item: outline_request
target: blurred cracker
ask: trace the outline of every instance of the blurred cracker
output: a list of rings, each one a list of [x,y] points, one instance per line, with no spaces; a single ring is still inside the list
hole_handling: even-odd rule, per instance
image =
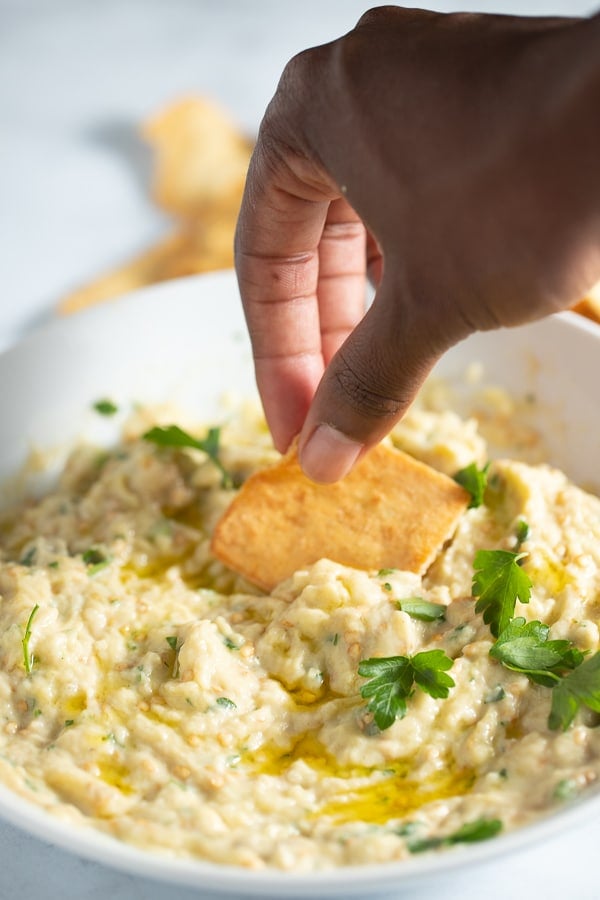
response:
[[[170,213],[180,217],[200,217],[213,207],[218,211],[237,214],[253,144],[242,135],[224,110],[204,98],[190,97],[174,103],[147,121],[142,128],[142,136],[153,147],[156,161],[152,194],[157,204]]]
[[[226,565],[268,592],[299,569],[326,558],[350,567],[366,570],[397,568],[423,574],[443,544],[452,534],[470,499],[466,491],[450,478],[394,448],[379,444],[369,452],[341,482],[331,485],[319,485],[307,479],[302,472],[294,448],[274,466],[256,473],[249,478],[218,523],[211,542],[212,553]]]
[[[66,296],[58,305],[58,311],[63,314],[74,313],[102,301],[112,299],[142,287],[179,277],[216,270],[231,268],[233,264],[233,229],[228,225],[215,230],[186,228],[176,233],[129,262]]]
[[[180,224],[174,233],[140,255],[69,294],[57,305],[60,313],[72,313],[145,286],[179,277],[233,267],[234,234],[252,143],[239,132],[228,115],[217,105],[199,97],[191,97],[171,104],[143,125],[141,132],[154,148],[156,159],[152,193],[157,203],[180,220]]]

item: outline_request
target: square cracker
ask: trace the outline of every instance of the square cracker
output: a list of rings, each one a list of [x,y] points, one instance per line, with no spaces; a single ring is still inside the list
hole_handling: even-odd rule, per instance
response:
[[[317,484],[304,477],[294,448],[274,466],[251,475],[218,523],[213,536],[211,549],[216,558],[268,592],[299,569],[325,558],[350,567],[366,570],[397,568],[421,574],[427,569],[446,540],[450,538],[471,496],[452,479],[400,451],[385,445],[378,445],[369,452],[341,482],[329,485]]]

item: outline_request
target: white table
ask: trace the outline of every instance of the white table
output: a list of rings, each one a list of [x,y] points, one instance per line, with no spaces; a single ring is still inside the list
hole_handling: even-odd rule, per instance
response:
[[[252,0],[0,0],[0,347],[52,316],[56,300],[69,290],[147,246],[170,229],[167,220],[149,203],[147,191],[148,161],[135,137],[136,123],[174,98],[193,91],[208,95],[223,103],[249,133],[254,133],[286,61],[298,50],[334,38],[349,29],[369,4],[351,0]],[[600,898],[597,870],[599,824],[513,857],[486,865],[467,878],[457,874],[431,891],[412,892],[411,900],[522,900],[564,900],[565,896],[586,900]],[[0,899],[55,900],[191,900],[200,894],[134,878],[73,857],[0,823]],[[597,5],[579,0],[482,0],[478,2],[409,4],[443,9],[484,9],[502,12],[584,14]]]

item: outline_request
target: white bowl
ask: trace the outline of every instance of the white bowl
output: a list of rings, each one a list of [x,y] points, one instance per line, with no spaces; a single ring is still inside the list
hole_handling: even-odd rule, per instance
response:
[[[81,437],[107,443],[116,437],[119,422],[96,416],[90,409],[95,400],[107,396],[119,403],[177,401],[204,420],[216,412],[222,392],[232,390],[247,395],[254,392],[251,356],[233,273],[227,272],[181,280],[150,288],[69,319],[55,321],[0,356],[0,416],[3,438],[0,454],[0,480],[16,474],[32,446],[51,450],[55,468],[71,443]],[[600,795],[592,793],[534,825],[481,844],[395,863],[308,874],[292,874],[276,871],[256,872],[148,854],[91,830],[82,831],[57,820],[0,786],[0,816],[26,831],[81,856],[138,875],[241,897],[355,897],[387,892],[413,891],[434,883],[458,867],[462,869],[519,850],[600,819]],[[469,361],[483,361],[487,379],[519,395],[536,394],[531,416],[545,437],[551,459],[580,484],[599,486],[600,424],[597,415],[597,386],[600,382],[600,328],[572,314],[563,314],[526,327],[474,336],[447,354],[438,369],[444,376],[461,378]]]

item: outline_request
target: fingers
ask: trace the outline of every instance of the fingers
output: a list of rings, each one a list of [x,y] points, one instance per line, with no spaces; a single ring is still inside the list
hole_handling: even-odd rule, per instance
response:
[[[302,192],[302,182],[284,162],[259,143],[252,160],[237,227],[235,253],[237,276],[254,355],[256,378],[266,417],[277,448],[284,451],[302,426],[308,407],[324,368],[321,344],[317,293],[319,268],[318,246],[324,229],[329,199],[324,189]]]
[[[394,289],[384,278],[372,307],[332,360],[320,383],[300,436],[299,447],[301,465],[308,476],[317,482],[333,482],[343,477],[366,450],[386,435],[407,409],[432,366],[446,347],[428,338],[425,322],[420,320],[414,304],[403,303],[398,288]]]
[[[361,220],[344,199],[338,199],[330,204],[319,247],[318,301],[322,351],[324,364],[327,365],[348,336],[362,318],[365,312],[366,264],[366,232]]]
[[[286,148],[287,157],[278,158],[266,143],[259,144],[251,165],[236,234],[236,266],[240,291],[252,343],[257,384],[267,419],[276,447],[283,453],[300,430],[325,366],[365,313],[365,231],[360,220],[344,199],[335,199],[335,189],[304,159],[297,158]]]

